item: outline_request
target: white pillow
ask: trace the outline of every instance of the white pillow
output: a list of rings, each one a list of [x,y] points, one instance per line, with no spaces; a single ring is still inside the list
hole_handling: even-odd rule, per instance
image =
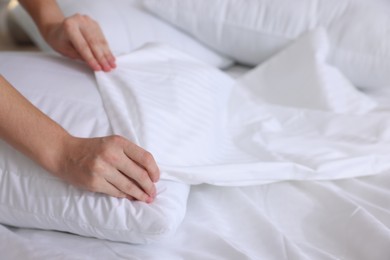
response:
[[[377,108],[377,104],[374,100],[357,89],[350,83],[341,72],[326,62],[329,52],[329,41],[326,32],[319,28],[300,37],[290,45],[268,60],[263,63],[240,78],[238,84],[244,85],[249,91],[250,95],[257,98],[272,104],[289,107],[294,107],[327,111],[331,111],[338,114],[365,114]]]
[[[117,241],[133,243],[144,243],[165,237],[173,233],[177,229],[185,215],[187,197],[189,192],[189,185],[166,181],[160,181],[157,186],[158,195],[154,203],[150,204],[109,197],[105,195],[84,191],[69,185],[48,173],[39,166],[0,140],[0,223],[20,227],[46,229],[64,231],[82,235]],[[73,134],[81,137],[110,135],[112,131],[100,98],[93,73],[82,64],[75,63],[59,57],[41,54],[32,54],[0,53],[0,73],[6,78],[25,96],[43,111],[63,126]]]
[[[325,27],[329,34],[332,47],[330,62],[340,69],[356,86],[369,88],[390,86],[390,14],[390,4],[378,1],[374,2],[353,0],[297,0],[292,2],[288,0],[248,0],[244,1],[234,0],[143,0],[144,4],[149,10],[173,24],[186,31],[204,43],[244,64],[256,65],[264,61],[287,45],[292,40],[296,38],[304,32],[319,26]]]
[[[227,58],[218,54],[189,36],[144,11],[140,5],[138,0],[114,0],[110,1],[104,0],[94,0],[93,2],[89,0],[61,0],[57,1],[66,17],[78,13],[88,15],[99,23],[114,54],[117,55],[128,53],[148,42],[163,42],[196,57],[205,62],[211,65],[222,68],[228,67],[232,62]],[[21,6],[18,6],[11,11],[11,16],[27,33],[36,44],[44,51],[52,51],[51,47],[44,41],[35,25],[30,17]]]

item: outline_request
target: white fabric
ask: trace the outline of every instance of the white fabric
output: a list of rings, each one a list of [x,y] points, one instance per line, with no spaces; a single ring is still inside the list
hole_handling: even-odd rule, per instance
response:
[[[168,47],[150,45],[131,54],[118,58],[118,69],[109,73],[97,72],[99,89],[110,121],[114,131],[129,138],[153,153],[166,179],[176,180],[191,184],[208,183],[218,185],[251,185],[282,180],[315,180],[336,179],[378,174],[390,169],[388,132],[382,126],[390,123],[386,115],[370,115],[358,116],[376,108],[375,102],[354,88],[340,73],[325,62],[327,50],[326,35],[322,30],[305,36],[265,64],[253,70],[236,83],[221,72]],[[368,141],[377,131],[381,131],[373,143]]]
[[[162,181],[158,183],[158,197],[155,203],[149,205],[144,203],[136,202],[131,202],[125,199],[118,199],[77,189],[52,176],[30,160],[4,143],[0,141],[0,223],[21,227],[66,231],[81,235],[132,243],[144,243],[163,238],[175,232],[184,217],[189,187],[184,184]],[[90,137],[110,135],[112,131],[101,101],[92,72],[83,65],[61,58],[39,54],[28,54],[0,53],[0,73],[12,83],[19,91],[44,112],[59,123],[74,135],[82,137]]]
[[[286,46],[304,32],[323,25],[329,33],[332,47],[332,51],[329,58],[332,64],[336,65],[356,86],[364,88],[390,87],[390,73],[388,73],[390,66],[390,1],[330,0],[248,0],[244,1],[230,0],[143,0],[144,4],[149,10],[192,35],[204,43],[244,64],[256,65],[266,60]]]
[[[249,259],[286,259],[301,260],[324,259],[328,260],[345,259],[362,260],[371,259],[378,260],[387,259],[390,254],[390,204],[390,173],[368,177],[336,181],[308,182],[282,182],[258,186],[237,188],[202,185],[193,187],[189,197],[186,217],[176,233],[168,239],[144,246],[132,245],[82,237],[58,232],[8,228],[0,225],[0,250],[4,259],[49,260],[56,259],[60,260],[77,259],[96,260],[117,259],[140,260],[146,259],[153,260],[168,259],[177,260],[222,259],[226,260]]]
[[[20,228],[11,228],[0,224],[0,246],[1,258],[13,260],[91,259],[95,260],[118,259],[140,260],[147,259],[170,259],[175,260],[222,259],[226,260],[247,259],[345,259],[363,260],[368,259],[387,259],[390,254],[390,203],[390,176],[389,172],[373,176],[333,181],[306,181],[302,182],[290,181],[247,187],[218,187],[206,185],[192,186],[188,201],[186,217],[174,236],[149,245],[142,246],[84,237],[67,233]],[[40,95],[42,85],[37,84],[31,89],[29,84],[43,78],[50,80],[46,87],[55,88],[60,97],[69,90],[68,98],[79,93],[73,88],[67,88],[67,82],[75,75],[67,73],[68,77],[60,77],[61,71],[67,71],[72,64],[61,62],[65,67],[46,63],[42,57],[32,58],[23,54],[8,54],[6,62],[0,63],[1,72],[7,71],[7,76],[15,82],[20,81],[20,89],[25,93],[33,91]],[[366,127],[367,131],[362,137],[355,135],[352,139],[374,143],[386,137],[386,123],[376,129],[369,120],[362,127]],[[84,85],[93,85],[97,89],[96,83],[81,77],[76,77],[72,83],[79,87],[84,100],[90,103],[100,102],[96,92],[88,87],[88,93],[82,91]],[[389,116],[390,93],[379,93],[375,93],[387,107],[376,108]],[[66,126],[76,133],[78,126],[70,124]],[[80,74],[88,74],[87,70],[77,67]],[[38,77],[40,70],[45,71],[45,76]],[[344,146],[346,142],[339,142],[340,147],[353,148]],[[27,71],[22,68],[32,63]],[[5,56],[1,54],[0,58],[3,62]],[[172,82],[177,78],[166,78]],[[97,124],[98,128],[108,125]],[[36,72],[31,71],[35,66]],[[345,122],[345,129],[349,128]]]
[[[217,67],[226,67],[232,64],[230,60],[220,55],[183,33],[144,11],[140,5],[138,0],[113,0],[109,1],[103,0],[95,0],[92,2],[89,0],[59,0],[58,3],[65,16],[70,16],[77,13],[89,15],[93,19],[99,23],[113,53],[117,55],[128,53],[148,42],[162,42],[173,46],[178,49],[188,53],[193,56],[197,57],[205,62]],[[32,20],[20,5],[11,10],[11,15],[15,20],[26,32],[37,45],[41,49],[45,51],[52,51],[51,47],[44,41]]]
[[[234,79],[236,79],[246,74],[251,68],[251,67],[241,65],[237,64],[235,64],[235,65],[228,68],[223,71],[229,76]]]

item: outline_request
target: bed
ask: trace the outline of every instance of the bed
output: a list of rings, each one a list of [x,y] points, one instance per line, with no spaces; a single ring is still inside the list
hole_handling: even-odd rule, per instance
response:
[[[0,52],[0,72],[20,91],[42,110],[57,121],[73,134],[81,136],[97,136],[115,133],[126,135],[133,127],[122,120],[114,105],[122,102],[121,95],[116,95],[115,86],[121,94],[129,90],[137,105],[145,129],[135,129],[128,138],[143,136],[138,141],[153,150],[163,165],[163,183],[158,187],[160,199],[150,209],[164,210],[168,217],[161,225],[174,227],[162,235],[147,235],[140,241],[134,233],[104,230],[108,222],[123,230],[121,219],[126,215],[141,215],[140,220],[132,223],[147,224],[147,207],[141,204],[121,201],[74,189],[51,176],[1,142],[1,210],[0,241],[1,258],[10,259],[387,259],[390,254],[390,178],[388,161],[390,84],[385,75],[374,65],[370,67],[378,77],[371,81],[353,69],[332,50],[332,39],[328,29],[316,29],[287,42],[276,51],[272,48],[258,58],[265,59],[255,68],[247,56],[223,55],[229,45],[214,53],[216,43],[200,30],[194,31],[181,28],[202,41],[202,46],[181,35],[179,47],[168,41],[178,42],[178,31],[165,33],[164,44],[148,43],[162,40],[150,39],[158,34],[144,35],[144,39],[129,37],[127,43],[115,41],[123,31],[110,32],[111,45],[118,56],[119,71],[109,74],[93,74],[84,64],[67,60],[50,52]],[[248,144],[259,143],[254,152],[275,163],[267,173],[257,171],[269,166],[253,167],[245,156],[237,160],[246,167],[226,166],[226,162],[235,162],[229,154],[210,160],[212,154],[192,152],[197,159],[180,157],[192,144],[187,132],[200,126],[189,123],[179,116],[191,118],[193,109],[185,110],[191,102],[212,114],[224,110],[223,96],[230,93],[230,87],[239,90],[246,87],[254,91],[249,97],[239,92],[227,101],[239,103],[230,110],[227,118],[235,118],[234,136],[240,147],[248,148]],[[160,103],[148,99],[149,92],[141,91],[157,83],[169,90],[168,95],[156,88],[159,99],[171,101],[164,105],[170,113],[170,117],[147,109],[151,102],[159,107]],[[173,125],[179,119],[190,127],[163,128],[161,121],[157,125],[169,141],[154,144],[154,112]],[[185,104],[178,103],[181,113],[177,118],[169,105],[176,102],[172,97],[186,100]],[[209,136],[199,136],[193,142],[206,143],[198,149],[213,147]],[[183,10],[189,1],[159,1]],[[93,230],[66,220],[98,222]],[[193,89],[198,90],[202,102],[198,103],[185,94]],[[211,130],[226,125],[217,120],[203,121],[204,115],[199,121],[209,123]],[[23,15],[20,21],[33,39],[36,35]],[[18,178],[10,179],[3,169],[16,169]],[[159,10],[159,2],[148,0],[149,11]],[[258,127],[249,127],[244,123],[253,123],[256,118],[265,123]],[[105,6],[98,1],[93,9],[80,9],[91,13]],[[174,17],[162,12],[160,16],[175,25]],[[98,17],[105,31],[111,26],[104,18]],[[13,211],[17,209],[35,210],[35,215]],[[179,146],[169,135],[183,136]],[[294,163],[294,167],[278,168],[280,163]],[[211,172],[209,167],[183,167],[183,165],[215,166]],[[247,65],[230,65],[238,58]],[[63,11],[74,12],[72,8],[63,3]],[[173,159],[163,152],[170,148]],[[36,40],[36,44],[42,49],[48,48]],[[302,170],[316,168],[314,174]],[[255,109],[233,114],[248,107]],[[248,106],[253,102],[262,106]],[[87,210],[98,214],[93,217]],[[123,213],[113,212],[114,207]],[[261,99],[252,100],[257,94]],[[213,135],[212,141],[220,137]],[[179,24],[189,24],[179,20]],[[235,149],[230,154],[237,155]]]

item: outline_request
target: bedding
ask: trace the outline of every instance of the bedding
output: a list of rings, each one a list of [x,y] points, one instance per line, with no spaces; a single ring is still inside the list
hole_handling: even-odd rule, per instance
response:
[[[47,172],[24,156],[3,142],[0,142],[0,223],[27,228],[35,228],[65,231],[81,235],[131,243],[147,243],[167,236],[176,230],[184,217],[189,189],[188,185],[166,181],[159,182],[157,188],[158,198],[156,202],[151,205],[139,202],[131,202],[126,199],[118,199],[81,190],[65,183]],[[0,73],[35,105],[75,136],[84,137],[93,137],[111,135],[112,131],[101,101],[92,72],[82,64],[78,64],[64,58],[40,54],[32,54],[0,53]]]
[[[390,9],[390,2],[382,1],[340,0],[304,0],[294,1],[294,5],[287,0],[250,0],[246,1],[226,0],[209,1],[205,0],[143,0],[145,7],[153,13],[192,35],[200,41],[243,64],[256,65],[266,60],[285,47],[302,34],[317,27],[324,27],[328,32],[331,44],[330,62],[338,68],[351,80],[353,84],[361,88],[382,88],[390,86],[390,75],[388,71],[390,64],[390,18],[388,14]]]
[[[54,259],[128,259],[132,260],[155,259],[187,259],[191,260],[206,259],[295,259],[299,260],[324,259],[328,260],[343,259],[363,260],[368,259],[378,260],[387,259],[390,252],[388,245],[390,241],[390,213],[389,209],[390,189],[390,174],[382,174],[368,177],[333,181],[283,182],[247,187],[219,187],[207,185],[192,186],[188,201],[186,217],[173,237],[147,245],[134,245],[78,236],[66,233],[0,226],[0,249],[5,259],[49,260]]]
[[[390,241],[390,188],[390,175],[387,170],[374,175],[330,180],[280,181],[266,184],[237,187],[224,187],[206,184],[193,185],[186,201],[186,216],[173,235],[148,245],[135,245],[76,235],[64,232],[15,227],[0,224],[0,252],[5,259],[241,259],[386,259],[390,252],[388,245]],[[93,131],[102,131],[102,135],[115,132],[107,107],[107,100],[103,97],[103,104],[97,89],[102,90],[103,84],[96,82],[86,67],[66,60],[40,54],[31,55],[10,53],[1,53],[1,72],[38,106],[62,123],[74,134],[83,133],[71,118],[64,119],[63,105],[53,110],[50,98],[57,93],[61,98],[80,107],[84,99],[94,108],[89,117],[83,112],[79,117],[97,119],[93,116],[99,115],[99,123],[93,122]],[[389,109],[383,106],[390,98],[390,94],[385,92],[366,92],[363,96],[355,89],[350,89],[339,98],[345,102],[362,100],[363,109],[356,113],[354,109],[339,111],[334,110],[337,106],[327,106],[320,108],[305,108],[307,104],[300,106],[296,110],[313,112],[307,122],[319,124],[315,131],[326,137],[333,137],[341,128],[345,131],[342,140],[333,138],[336,150],[352,154],[360,153],[355,148],[373,148],[361,152],[378,152],[377,147],[387,140],[387,120]],[[225,74],[179,52],[159,45],[148,45],[129,56],[120,57],[120,62],[126,72],[138,79],[147,77],[152,81],[170,81],[175,87],[176,81],[181,81],[186,89],[183,79],[188,76],[185,64],[191,65],[195,75],[199,75],[197,70],[202,70],[206,82],[213,81],[212,75],[225,81],[232,81]],[[274,107],[277,128],[280,118],[285,123],[306,117],[304,111],[293,118],[287,112],[292,105],[280,104]],[[317,82],[318,89],[336,91],[328,81],[333,74],[325,70],[317,70],[318,75],[322,80]],[[163,63],[168,59],[171,66],[168,70],[175,72],[175,63],[182,64],[176,74],[161,75],[161,66],[151,67],[147,65]],[[243,89],[252,80],[257,70],[264,71],[271,64],[251,71],[238,79]],[[177,194],[177,187],[186,188],[181,183],[166,188],[176,200],[185,193]],[[307,55],[317,60],[319,68],[328,67],[322,55]],[[363,172],[367,170],[349,165],[338,170],[334,169],[332,178],[348,168]],[[321,32],[296,43],[316,43],[317,36],[322,37]],[[248,132],[240,136],[244,144],[256,140]],[[37,103],[34,97],[38,97],[47,90],[49,98]],[[302,150],[316,149],[316,143],[308,145],[299,143]],[[296,149],[284,139],[279,144],[286,149]],[[132,61],[144,56],[149,57],[136,66]],[[298,126],[294,129],[299,133],[312,130]],[[258,111],[247,110],[247,117],[256,116]],[[332,122],[331,127],[326,127],[332,117],[339,119]],[[352,86],[343,80],[341,86],[347,88]],[[367,171],[374,170],[377,165],[375,161]],[[314,50],[325,50],[320,46],[314,44]],[[270,130],[274,130],[275,120],[271,120]],[[255,100],[269,106],[268,100]],[[319,156],[328,154],[326,150],[319,152]],[[37,82],[33,89],[29,87],[32,82]],[[302,157],[303,162],[310,161],[308,157]],[[276,60],[287,57],[282,53]],[[165,177],[169,178],[170,173],[166,170]],[[106,74],[115,79],[118,75]],[[250,130],[262,130],[254,126]],[[47,174],[41,171],[38,176]],[[41,85],[43,79],[48,82]],[[248,104],[242,103],[243,109]],[[286,49],[289,54],[292,49]]]
[[[223,70],[227,75],[234,79],[236,79],[240,78],[240,77],[245,75],[251,68],[252,67],[236,64]]]
[[[98,0],[93,1],[93,5],[90,0],[62,0],[57,1],[65,16],[70,16],[77,13],[89,15],[93,19],[99,23],[112,51],[116,55],[120,55],[128,53],[140,47],[148,42],[162,42],[173,46],[214,66],[223,68],[229,66],[233,63],[227,58],[210,49],[187,35],[172,27],[144,11],[138,0],[116,0],[112,1]],[[41,36],[37,28],[30,17],[19,4],[18,6],[10,10],[10,16],[14,22],[22,28],[38,46],[41,50],[54,52]]]
[[[357,90],[337,70],[326,63],[327,43],[325,31],[317,30],[304,36],[291,46],[266,63],[253,70],[236,82],[214,68],[174,50],[154,45],[146,46],[130,55],[118,58],[118,69],[110,73],[97,72],[99,90],[113,130],[152,152],[162,172],[162,178],[193,184],[203,183],[234,186],[259,184],[283,180],[318,180],[354,177],[381,173],[390,169],[387,133],[382,126],[390,123],[386,116],[359,116],[375,109],[375,102]],[[382,131],[375,143],[364,141],[371,131]],[[369,121],[373,130],[368,130],[365,124]],[[301,60],[292,59],[293,54]]]

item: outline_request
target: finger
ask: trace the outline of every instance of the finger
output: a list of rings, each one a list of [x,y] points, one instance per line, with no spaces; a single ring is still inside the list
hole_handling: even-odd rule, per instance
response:
[[[82,60],[82,58],[73,46],[70,44],[66,51],[63,52],[64,55],[72,59],[78,59]]]
[[[115,171],[113,174],[112,172],[106,176],[105,175],[105,179],[119,190],[127,195],[136,199],[147,203],[151,203],[154,199],[147,194],[131,180],[124,175],[118,171]]]
[[[126,198],[131,201],[137,200],[135,198],[129,195],[127,195]]]
[[[107,59],[109,63],[112,68],[116,68],[116,62],[115,58],[111,52],[110,50],[109,53],[106,53],[106,59]]]
[[[124,155],[125,158],[118,164],[118,170],[127,176],[132,179],[150,196],[154,198],[156,194],[156,188],[149,175],[144,169],[132,161],[126,156]]]
[[[103,70],[107,72],[113,68],[110,63],[112,63],[112,55],[107,42],[100,28],[96,22],[91,21],[89,22],[90,26],[88,28],[82,27],[81,32],[88,44],[95,58],[99,63]]]
[[[140,147],[130,142],[128,142],[125,147],[124,150],[125,154],[132,160],[145,169],[153,182],[157,182],[158,181],[160,176],[160,172],[158,167],[155,161],[153,156],[148,152]]]
[[[116,61],[115,57],[112,53],[108,43],[105,39],[105,46],[104,50],[105,56],[111,67],[112,68],[116,68]],[[104,39],[104,36],[103,37]]]
[[[85,35],[84,36],[95,58],[103,70],[103,71],[107,72],[111,70],[111,67],[108,61],[105,56],[103,48],[101,43],[98,42],[101,40],[96,39],[92,39],[91,36]]]
[[[113,197],[120,198],[127,198],[128,196],[127,194],[121,191],[113,185],[110,183],[106,181],[104,181],[101,186],[101,190],[100,192],[108,195]]]
[[[112,69],[116,68],[116,65],[115,58],[111,51],[107,41],[106,40],[103,34],[99,28],[100,33],[101,43],[101,48],[104,54],[105,59],[108,63],[111,70]]]
[[[88,44],[84,38],[84,37],[80,31],[80,30],[77,26],[77,30],[76,27],[69,35],[70,40],[74,48],[75,48],[82,58],[93,70],[98,71],[102,70],[102,68],[95,58]]]

